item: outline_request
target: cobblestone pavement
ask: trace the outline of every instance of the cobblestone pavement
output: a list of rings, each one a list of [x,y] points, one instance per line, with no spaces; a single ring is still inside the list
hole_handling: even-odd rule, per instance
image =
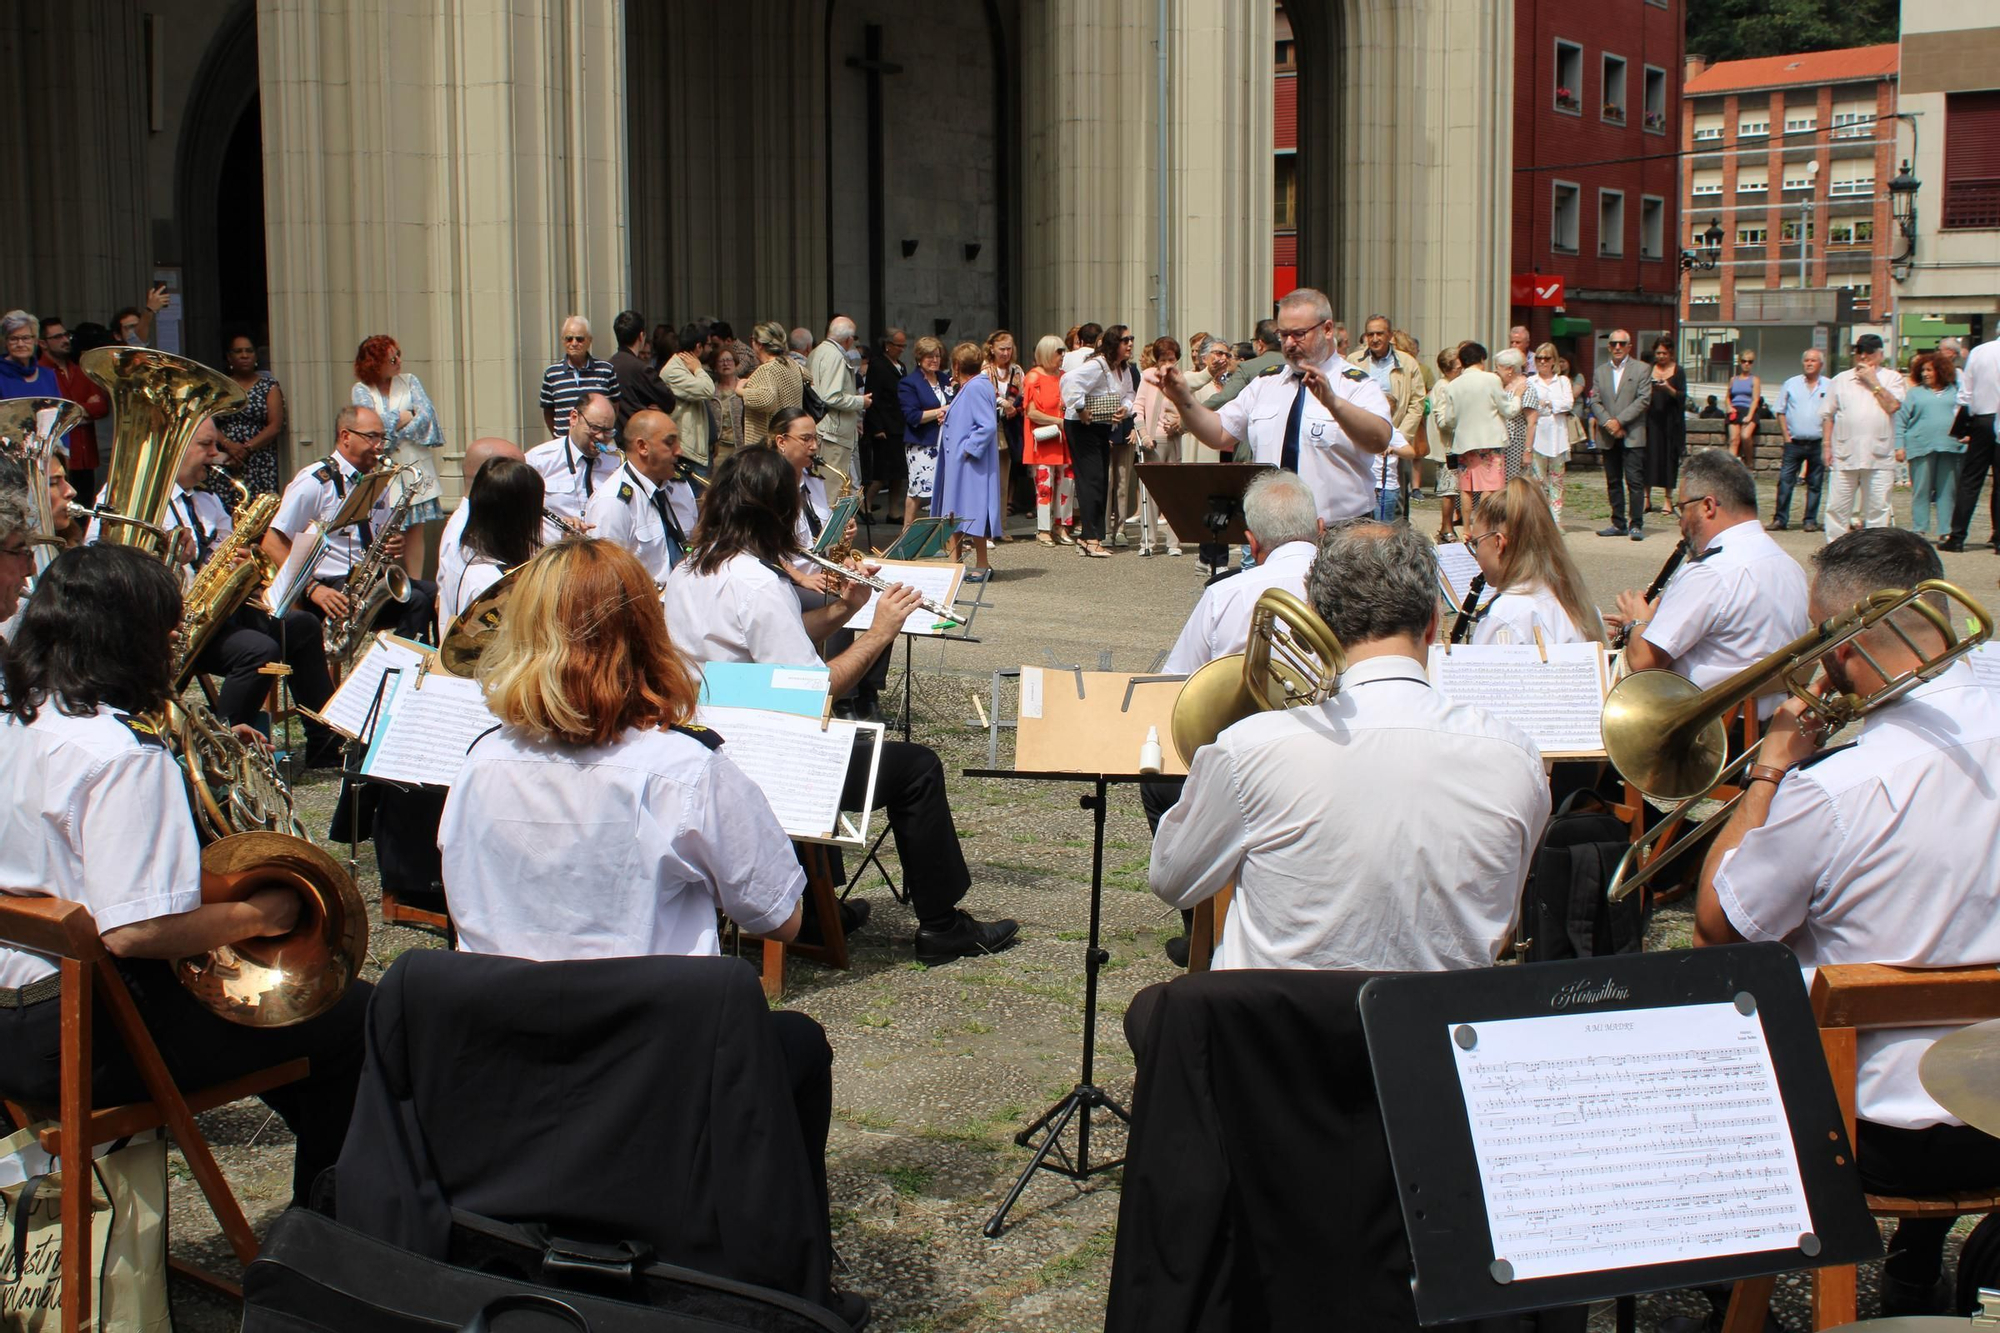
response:
[[[941,751],[975,884],[966,904],[980,915],[1018,917],[1023,942],[1005,955],[925,969],[910,956],[914,920],[872,873],[861,884],[876,909],[847,973],[794,962],[784,1003],[820,1020],[835,1049],[835,1119],[829,1153],[836,1245],[848,1268],[844,1282],[874,1300],[879,1328],[894,1330],[1075,1330],[1102,1325],[1119,1189],[1115,1171],[1080,1189],[1050,1174],[1032,1182],[997,1241],[979,1230],[1027,1158],[1011,1135],[1075,1083],[1080,1051],[1090,826],[1076,799],[1083,789],[964,778],[961,770],[985,763],[985,734],[973,728],[995,669],[1051,660],[1093,666],[1106,650],[1118,669],[1145,670],[1169,644],[1201,588],[1193,557],[1139,559],[1132,549],[1098,562],[1027,539],[994,550],[995,577],[973,630],[980,643],[918,644],[912,686],[915,737]],[[1136,990],[1175,975],[1159,948],[1179,920],[1145,889],[1149,836],[1133,788],[1114,788],[1106,836],[1104,937],[1112,958],[1103,975],[1097,1081],[1129,1105],[1133,1067],[1119,1021]],[[290,1147],[286,1130],[253,1101],[211,1113],[203,1122],[255,1226],[267,1225],[287,1195]],[[1594,537],[1606,511],[1599,474],[1582,470],[1571,478],[1568,538],[1600,603],[1608,609],[1618,588],[1647,584],[1675,539],[1665,524],[1643,543]],[[194,1184],[175,1162],[174,1251],[231,1269]],[[176,1282],[179,1326],[199,1333],[236,1327],[232,1308]],[[2000,560],[1984,549],[1946,558],[1948,574],[1975,591],[1991,588]],[[432,935],[376,926],[371,973],[409,948],[440,947]],[[1654,920],[1648,947],[1685,947],[1689,927],[1684,909],[1666,908]],[[335,789],[321,778],[298,792],[307,827],[323,830]],[[1703,1307],[1685,1292],[1643,1301],[1640,1327]],[[1783,1285],[1778,1310],[1793,1329],[1808,1327],[1802,1281]],[[1108,1125],[1092,1138],[1093,1157],[1120,1152],[1124,1135]],[[365,845],[358,858],[364,897],[378,897],[372,861]],[[1802,559],[1818,544],[1815,535],[1790,532],[1779,539]],[[1420,502],[1413,521],[1434,531],[1435,506]],[[1872,1309],[1872,1273],[1864,1271],[1863,1313]],[[889,698],[901,694],[903,658],[899,653]],[[900,881],[903,869],[885,846],[886,869]]]

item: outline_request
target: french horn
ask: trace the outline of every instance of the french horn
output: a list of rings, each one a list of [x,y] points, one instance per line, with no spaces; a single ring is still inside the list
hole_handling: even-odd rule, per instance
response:
[[[1338,692],[1338,678],[1346,666],[1346,653],[1331,629],[1300,597],[1275,587],[1264,592],[1254,605],[1246,651],[1212,660],[1188,678],[1177,697],[1171,715],[1171,734],[1183,761],[1191,764],[1196,750],[1214,740],[1224,729],[1258,711],[1318,705]]]

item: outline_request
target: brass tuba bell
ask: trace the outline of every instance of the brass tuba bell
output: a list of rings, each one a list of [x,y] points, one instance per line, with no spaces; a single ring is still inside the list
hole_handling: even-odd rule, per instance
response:
[[[1191,763],[1197,749],[1213,741],[1225,728],[1257,711],[1316,705],[1338,693],[1338,678],[1347,663],[1344,650],[1330,628],[1302,599],[1282,589],[1267,589],[1254,604],[1246,651],[1212,660],[1187,679],[1174,703],[1171,719],[1172,737],[1184,763]]]
[[[56,529],[50,493],[50,462],[58,441],[88,418],[83,406],[62,398],[36,397],[0,401],[0,453],[20,460],[28,474],[28,498],[36,520],[36,534],[53,542]],[[36,564],[38,574],[54,558],[48,542],[37,543]]]
[[[284,1027],[304,1022],[332,1008],[359,973],[367,951],[369,922],[353,880],[332,857],[307,840],[278,832],[254,831],[223,838],[202,852],[202,898],[204,902],[240,902],[265,889],[284,888],[300,894],[301,908],[296,927],[284,935],[242,941],[175,963],[176,977],[198,1002],[227,1020],[250,1027]]]
[[[436,656],[436,669],[443,675],[469,679],[475,675],[481,657],[497,632],[521,572],[527,567],[524,562],[511,568],[466,606],[441,636]]]
[[[110,345],[86,352],[79,361],[81,368],[110,394],[114,426],[108,478],[99,510],[99,542],[136,546],[164,559],[170,543],[164,526],[176,471],[191,436],[205,418],[243,406],[247,392],[227,376],[191,360],[149,348]]]

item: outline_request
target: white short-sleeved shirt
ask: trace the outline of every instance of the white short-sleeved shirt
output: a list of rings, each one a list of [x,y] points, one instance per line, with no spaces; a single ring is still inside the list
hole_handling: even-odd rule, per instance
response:
[[[337,452],[300,470],[288,485],[270,527],[290,541],[296,541],[310,523],[331,519],[357,480],[364,475]],[[384,487],[363,522],[349,525],[329,535],[326,546],[313,571],[313,578],[324,580],[345,578],[357,558],[378,535],[390,515],[393,486]]]
[[[46,701],[32,723],[23,724],[10,715],[0,716],[0,884],[17,893],[41,893],[85,904],[101,932],[191,910],[200,905],[200,853],[184,782],[169,750],[159,738],[129,725],[124,715],[105,707],[84,718],[64,715],[53,701]],[[57,970],[54,964],[37,954],[0,948],[0,986],[18,988]]]
[[[440,608],[442,608],[446,588],[456,582],[463,570],[466,558],[462,545],[463,534],[469,518],[470,502],[462,499],[448,518],[439,538],[437,568]],[[444,619],[441,623],[448,625],[450,619]]]
[[[677,648],[697,664],[718,661],[800,666],[817,665],[821,660],[806,632],[796,587],[785,574],[748,553],[737,553],[712,574],[697,573],[692,562],[683,562],[669,574],[662,594],[670,635]]]
[[[447,580],[441,576],[438,584],[437,599],[438,624],[441,631],[448,631],[465,609],[504,575],[507,570],[496,560],[482,556],[472,556],[457,561],[453,577]]]
[[[547,508],[569,518],[581,518],[592,495],[616,473],[623,463],[621,455],[606,448],[587,459],[568,436],[561,436],[530,449],[524,456],[526,462],[540,473],[544,480],[544,503]]]
[[[1536,643],[1536,630],[1540,629],[1543,642],[1549,645],[1569,644],[1589,641],[1593,637],[1576,625],[1555,593],[1543,585],[1533,584],[1508,589],[1492,597],[1480,611],[1471,631],[1471,644],[1530,645]]]
[[[1190,674],[1217,658],[1243,652],[1247,645],[1252,611],[1259,596],[1275,587],[1303,598],[1306,578],[1317,551],[1312,543],[1299,541],[1282,544],[1256,566],[1218,581],[1204,590],[1161,669],[1165,674]]]
[[[233,534],[233,519],[220,498],[207,491],[188,491],[176,482],[171,489],[168,510],[160,526],[170,535],[186,527],[195,536],[195,544],[193,563],[181,566],[183,588],[191,583],[195,572],[217,545]]]
[[[1514,923],[1530,859],[1550,812],[1550,793],[1536,744],[1511,724],[1448,698],[1428,684],[1422,662],[1391,655],[1356,662],[1341,678],[1339,694],[1321,706],[1255,713],[1197,751],[1180,800],[1160,822],[1151,855],[1149,885],[1169,904],[1186,909],[1236,882],[1216,967],[1438,970],[1491,966]]]
[[[673,730],[629,730],[607,746],[578,747],[537,739],[513,727],[502,727],[474,742],[447,798],[438,831],[444,886],[462,950],[543,960],[718,954],[717,907],[750,933],[766,933],[788,921],[806,883],[792,846],[760,790],[728,758],[693,735]]]
[[[637,469],[626,463],[619,468],[609,483],[599,485],[583,512],[583,520],[592,526],[592,536],[608,540],[634,554],[658,586],[663,584],[681,549],[689,529],[682,525],[678,542],[670,542],[668,530],[652,498],[659,488]],[[669,483],[668,502],[677,524],[682,522],[678,510],[671,505],[673,484]]]
[[[1807,968],[1840,962],[1930,967],[2000,963],[2000,787],[2000,699],[1961,662],[1862,721],[1859,739],[1791,770],[1778,787],[1766,823],[1748,833],[1715,876],[1716,897],[1733,927],[1748,940],[1784,942]],[[1923,1091],[1916,1070],[1924,1050],[1950,1030],[1933,1027],[1862,1031],[1858,1040],[1857,1110],[1864,1119],[1905,1128],[1957,1122]]]
[[[1238,460],[1280,466],[1287,420],[1297,395],[1305,394],[1299,439],[1298,471],[1314,494],[1319,517],[1330,523],[1370,515],[1374,509],[1374,454],[1355,446],[1324,406],[1304,388],[1295,369],[1289,366],[1281,373],[1257,377],[1216,414],[1225,433],[1247,446],[1249,457],[1239,451]],[[1388,400],[1369,376],[1335,354],[1316,368],[1338,398],[1391,422],[1392,416]]]
[[[1641,633],[1648,643],[1671,659],[1669,668],[1705,688],[1766,657],[1804,633],[1810,626],[1807,577],[1802,566],[1767,534],[1758,520],[1750,519],[1717,533],[1699,555],[1690,555],[1663,590],[1656,613]],[[1768,718],[1785,694],[1781,692],[1759,697],[1759,716]]]

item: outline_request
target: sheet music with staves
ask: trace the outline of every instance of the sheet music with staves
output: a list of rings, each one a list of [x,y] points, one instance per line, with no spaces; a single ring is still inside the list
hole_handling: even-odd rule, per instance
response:
[[[1720,1003],[1447,1025],[1472,1135],[1495,1254],[1522,1280],[1793,1248],[1813,1228],[1788,1120],[1760,1017]]]
[[[2000,688],[2000,645],[1989,643],[1980,646],[1967,654],[1965,659],[1977,680],[1989,688]]]
[[[1604,698],[1609,685],[1609,671],[1602,644],[1590,642],[1539,647],[1535,645],[1433,645],[1429,653],[1429,678],[1435,687],[1455,700],[1478,707],[1517,726],[1532,738],[1545,757],[1600,755],[1605,751],[1600,722]]]

